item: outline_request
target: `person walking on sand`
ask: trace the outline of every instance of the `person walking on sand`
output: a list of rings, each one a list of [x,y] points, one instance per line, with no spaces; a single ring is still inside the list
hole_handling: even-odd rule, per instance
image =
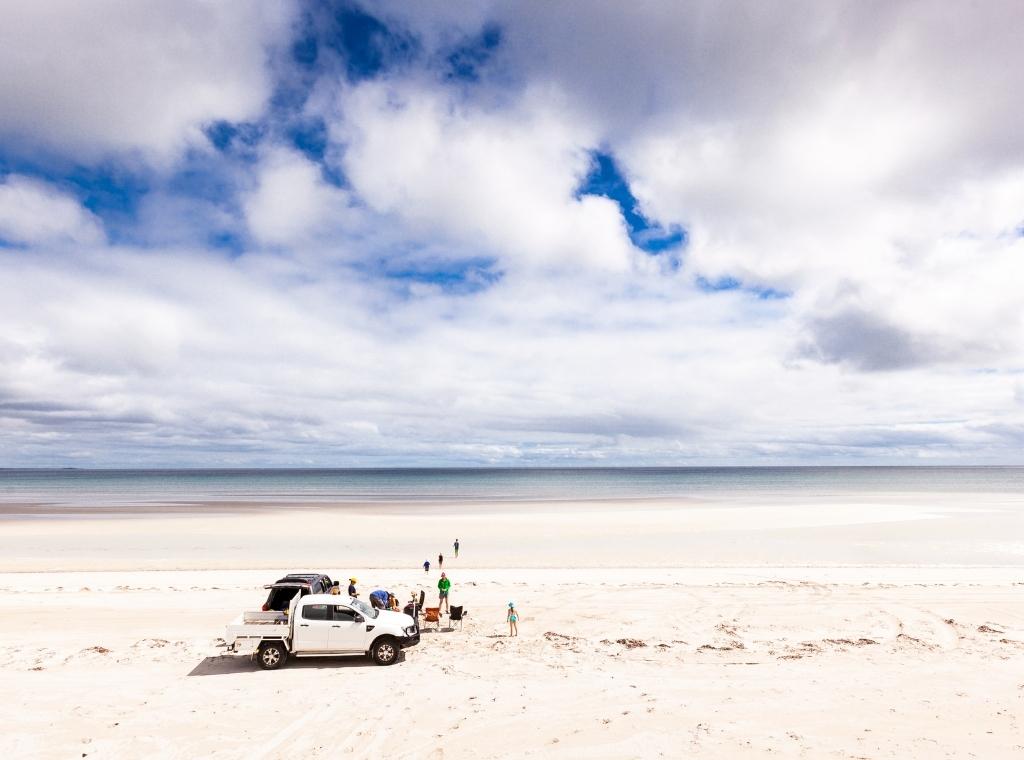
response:
[[[429,560],[425,560],[423,564],[424,572],[429,572],[430,566],[430,564]]]
[[[455,558],[458,558],[459,554],[459,549],[460,545],[459,540],[460,539],[456,538],[453,545]]]
[[[443,556],[444,555],[439,553],[438,558],[438,567],[439,569],[443,568],[443,560],[444,560]]]
[[[443,571],[438,582],[439,596],[439,608],[443,605],[446,612],[449,611],[449,602],[448,600],[451,583]]]
[[[355,577],[350,577],[349,581],[350,581],[348,588],[348,595],[351,597],[358,598],[358,594],[356,586],[357,580]]]
[[[513,602],[511,600],[508,604],[507,620],[510,627],[510,631],[509,636],[518,636],[517,621],[518,623],[518,613]]]

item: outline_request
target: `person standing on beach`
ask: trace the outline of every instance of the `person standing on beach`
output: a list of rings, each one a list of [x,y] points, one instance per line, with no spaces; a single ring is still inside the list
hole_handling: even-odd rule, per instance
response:
[[[449,602],[448,600],[451,583],[443,571],[438,582],[439,596],[439,608],[443,605],[446,612],[449,611]]]
[[[430,563],[429,560],[425,560],[423,564],[423,567],[425,572],[429,572],[430,567]]]
[[[508,602],[508,611],[507,618],[510,628],[510,636],[518,636],[517,621],[518,623],[518,614],[513,601]]]
[[[357,588],[356,587],[357,579],[352,576],[349,580],[350,582],[348,588],[348,595],[351,597],[357,598],[358,596]]]
[[[454,554],[455,558],[458,558],[459,554],[459,548],[460,544],[458,538],[456,538],[454,542]]]
[[[438,558],[438,567],[440,570],[443,566],[443,555],[439,553]]]

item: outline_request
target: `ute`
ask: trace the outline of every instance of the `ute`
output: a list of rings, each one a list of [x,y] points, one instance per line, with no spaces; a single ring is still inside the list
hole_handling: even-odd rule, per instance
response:
[[[406,614],[373,608],[356,598],[327,594],[312,594],[292,597],[287,611],[261,611],[245,612],[226,627],[225,642],[231,653],[252,655],[261,668],[271,670],[279,668],[291,657],[318,657],[363,655],[371,657],[378,665],[392,665],[398,660],[401,649],[420,643],[420,634],[416,619]]]

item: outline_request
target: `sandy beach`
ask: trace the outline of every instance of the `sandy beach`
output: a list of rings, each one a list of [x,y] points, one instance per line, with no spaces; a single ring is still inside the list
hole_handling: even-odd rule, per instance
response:
[[[11,757],[447,757],[987,757],[1024,757],[1024,566],[997,562],[977,532],[1019,536],[1020,511],[999,498],[965,514],[952,498],[923,505],[904,498],[901,510],[879,498],[876,513],[862,505],[827,510],[777,505],[609,504],[490,505],[486,510],[399,505],[375,514],[358,506],[274,509],[228,508],[203,516],[187,510],[174,516],[6,517],[0,528],[0,609],[4,617],[0,751]],[[220,640],[231,617],[264,601],[263,585],[287,571],[320,570],[339,578],[357,575],[363,594],[380,586],[406,594],[421,587],[436,599],[437,567],[427,574],[418,565],[442,550],[453,585],[452,600],[470,611],[463,629],[430,631],[390,669],[360,659],[300,659],[275,672],[263,672],[246,658],[225,655]],[[509,639],[504,610],[511,598],[521,610],[520,637]],[[918,561],[927,546],[951,549],[964,562]],[[910,556],[871,554],[878,544],[907,547]],[[463,540],[458,560],[448,550],[456,534]],[[803,544],[804,561],[786,561]],[[882,561],[857,563],[858,552]]]

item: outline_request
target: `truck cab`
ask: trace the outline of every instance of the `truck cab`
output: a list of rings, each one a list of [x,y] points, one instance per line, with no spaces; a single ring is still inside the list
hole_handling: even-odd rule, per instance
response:
[[[325,600],[309,598],[299,605],[299,616],[295,621],[293,651],[302,654],[325,653],[329,654],[364,653],[368,651],[370,643],[379,629],[392,628],[396,623],[399,628],[414,627],[413,621],[405,615],[376,609],[355,598],[347,598],[339,603],[339,597],[328,595]],[[403,629],[403,635],[409,636]]]
[[[418,644],[421,636],[415,619],[403,613],[375,609],[358,599],[327,594],[312,594],[293,598],[287,613],[244,613],[239,619],[228,625],[225,640],[231,652],[252,654],[263,669],[277,669],[290,657],[369,655],[378,665],[390,665],[397,661],[401,649]]]

